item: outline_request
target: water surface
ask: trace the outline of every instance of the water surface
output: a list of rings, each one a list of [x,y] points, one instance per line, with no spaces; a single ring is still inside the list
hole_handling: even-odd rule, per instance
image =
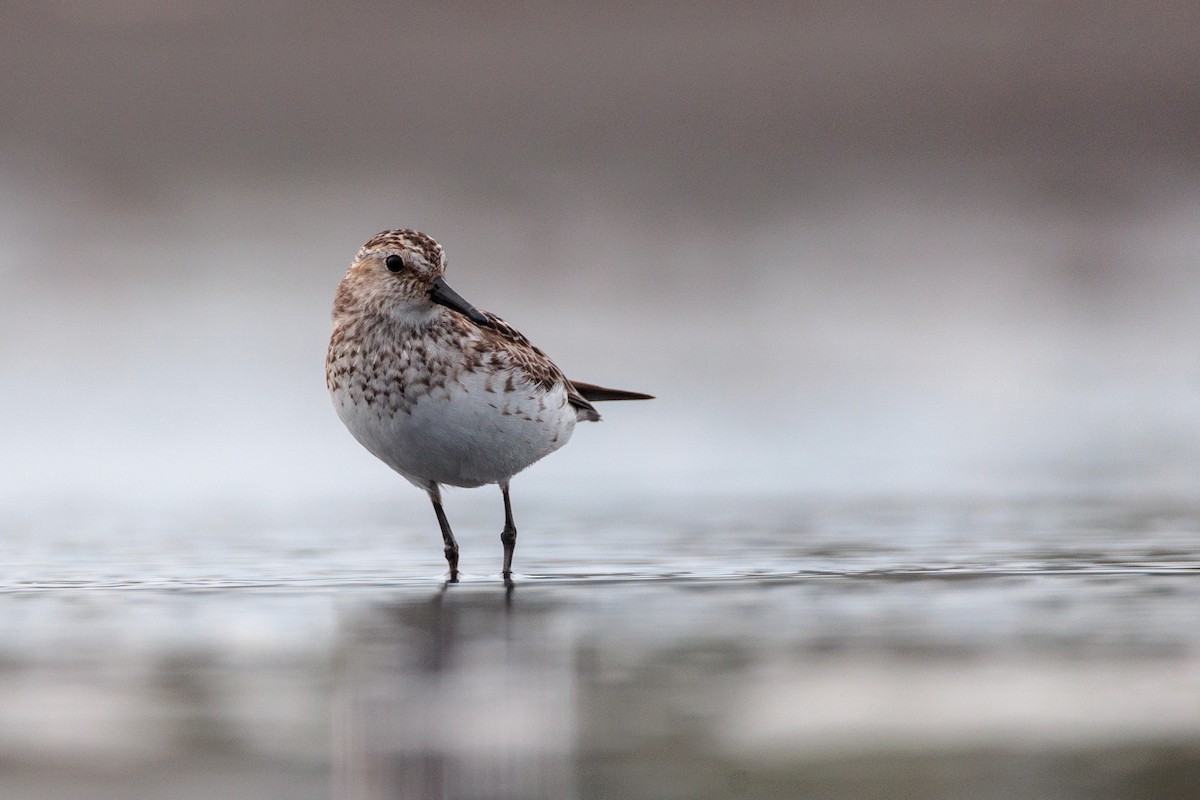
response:
[[[501,552],[492,508],[467,505],[458,516],[467,577],[460,585],[444,585],[436,529],[422,518],[390,519],[388,507],[132,514],[40,508],[9,518],[0,601],[0,797],[157,797],[769,798],[780,797],[1184,797],[1200,776],[1200,507],[1160,501],[715,501],[644,504],[619,511],[535,504],[524,517],[515,589],[507,592],[495,573]]]

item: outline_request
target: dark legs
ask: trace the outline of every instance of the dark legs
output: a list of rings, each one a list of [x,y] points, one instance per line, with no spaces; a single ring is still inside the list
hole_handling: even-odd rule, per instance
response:
[[[444,553],[449,566],[449,583],[458,582],[458,567],[459,549],[441,502],[440,487],[435,483],[430,483],[426,488],[434,508],[444,541]],[[504,501],[505,517],[505,526],[501,534],[504,555],[502,575],[506,585],[511,589],[511,569],[517,534],[512,512],[508,482],[500,484]]]
[[[517,532],[513,518],[509,494],[509,484],[505,482],[500,484],[503,496],[505,512],[505,527],[500,536],[504,550],[504,557],[502,575],[507,584],[511,579],[511,566],[516,542]]]
[[[458,565],[459,549],[442,506],[440,498],[440,489],[435,482],[427,490],[431,499],[440,527],[444,543],[444,553],[449,566],[449,582],[458,582]]]

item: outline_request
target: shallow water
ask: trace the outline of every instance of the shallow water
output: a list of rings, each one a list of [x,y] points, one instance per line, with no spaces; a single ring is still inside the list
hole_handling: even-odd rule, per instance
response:
[[[465,503],[455,518],[467,573],[463,583],[446,587],[433,520],[376,505],[261,511],[133,513],[89,508],[34,509],[10,517],[1,538],[6,567],[0,590],[0,796],[7,798],[118,797],[392,798],[1189,797],[1200,774],[1200,506],[1151,500],[819,501],[691,500],[642,502],[619,510],[534,504],[522,514],[516,587],[508,593],[495,574],[500,554],[494,508]]]

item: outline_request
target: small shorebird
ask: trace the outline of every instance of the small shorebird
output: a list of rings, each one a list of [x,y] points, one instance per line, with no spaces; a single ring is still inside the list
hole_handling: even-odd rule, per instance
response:
[[[442,276],[447,264],[442,247],[432,238],[410,229],[383,231],[365,242],[338,287],[333,306],[333,330],[327,354],[326,379],[338,415],[356,439],[370,452],[429,495],[440,527],[452,582],[458,579],[458,547],[441,503],[440,485],[474,487],[494,483],[501,487],[505,509],[503,578],[509,582],[516,535],[509,495],[510,478],[566,443],[577,421],[599,421],[600,417],[591,401],[653,399],[648,395],[568,380],[558,367],[525,337],[494,314],[478,310],[449,287]]]

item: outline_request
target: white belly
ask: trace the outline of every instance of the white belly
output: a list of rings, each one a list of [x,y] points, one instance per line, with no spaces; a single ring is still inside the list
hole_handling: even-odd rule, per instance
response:
[[[518,382],[513,392],[488,391],[497,381],[486,383],[483,373],[468,373],[452,384],[398,406],[380,397],[371,405],[342,391],[334,391],[333,398],[338,414],[355,438],[373,454],[419,486],[431,481],[465,488],[502,482],[565,444],[573,432],[577,412],[567,401],[566,387],[559,386],[548,392],[538,387]]]

